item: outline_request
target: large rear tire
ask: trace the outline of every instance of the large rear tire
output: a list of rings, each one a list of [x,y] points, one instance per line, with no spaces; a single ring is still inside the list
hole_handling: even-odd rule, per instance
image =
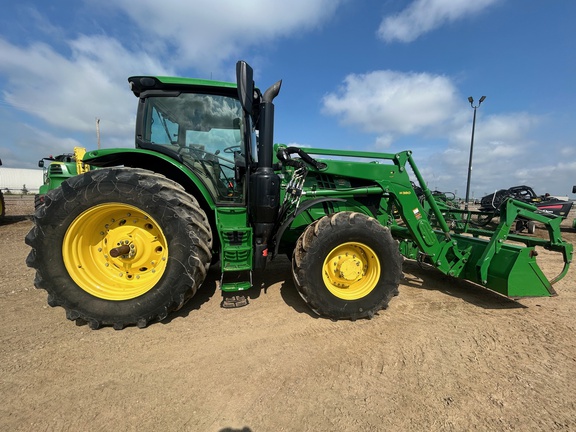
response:
[[[211,258],[212,234],[206,215],[192,196],[186,193],[180,185],[162,176],[146,170],[126,168],[113,168],[92,171],[69,179],[58,188],[47,194],[43,205],[38,208],[34,217],[35,225],[25,239],[32,249],[27,259],[27,265],[36,269],[35,287],[48,291],[48,303],[52,306],[63,306],[69,320],[83,319],[94,329],[111,324],[116,330],[131,325],[145,327],[151,322],[164,319],[170,311],[177,310],[194,294],[205,278]]]
[[[43,201],[43,196],[39,194],[36,194],[34,197],[34,207],[35,211],[42,205]]]
[[[392,237],[388,228],[381,225],[375,219],[360,213],[350,212],[340,212],[330,216],[326,216],[310,225],[297,241],[292,260],[294,282],[301,296],[316,314],[336,320],[345,319],[372,318],[375,313],[386,307],[393,296],[398,294],[398,287],[402,272],[402,258],[399,252],[397,243]]]

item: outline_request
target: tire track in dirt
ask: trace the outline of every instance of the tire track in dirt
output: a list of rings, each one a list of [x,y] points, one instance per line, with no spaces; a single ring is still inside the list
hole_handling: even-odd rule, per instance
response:
[[[10,226],[9,255],[5,253],[0,293],[3,310],[0,333],[0,430],[89,430],[95,423],[108,430],[197,430],[218,431],[225,427],[285,431],[476,430],[576,430],[576,390],[572,385],[576,370],[574,339],[576,304],[574,269],[558,285],[559,297],[512,302],[476,286],[404,263],[407,278],[388,308],[372,320],[334,322],[313,317],[294,289],[288,260],[273,261],[265,276],[254,280],[264,288],[253,293],[249,307],[236,310],[221,310],[213,270],[199,295],[169,319],[144,329],[128,328],[120,332],[107,328],[95,332],[66,320],[63,309],[47,307],[45,292],[32,289],[33,276],[22,263],[27,251],[22,239],[32,224]]]

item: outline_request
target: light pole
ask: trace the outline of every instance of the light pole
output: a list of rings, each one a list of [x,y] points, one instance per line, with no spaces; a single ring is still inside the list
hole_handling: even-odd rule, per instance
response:
[[[465,201],[465,210],[468,211],[469,201],[469,197],[470,185],[472,166],[473,152],[474,138],[476,118],[476,110],[486,98],[486,96],[482,96],[478,101],[478,105],[474,106],[474,100],[471,96],[467,98],[469,102],[474,111],[473,118],[472,132],[471,139],[470,152],[468,169],[467,182]]]

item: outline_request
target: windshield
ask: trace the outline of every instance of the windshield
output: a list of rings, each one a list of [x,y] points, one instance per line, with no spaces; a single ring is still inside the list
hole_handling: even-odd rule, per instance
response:
[[[153,96],[146,98],[146,107],[144,112],[142,136],[143,140],[154,144],[166,146],[181,154],[186,164],[194,171],[210,192],[217,202],[243,202],[242,186],[235,181],[235,167],[244,166],[243,123],[243,111],[238,100],[229,96],[186,93],[180,93],[179,95]]]

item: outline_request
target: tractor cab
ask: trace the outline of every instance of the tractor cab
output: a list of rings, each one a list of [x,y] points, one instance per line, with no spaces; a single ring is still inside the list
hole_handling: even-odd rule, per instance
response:
[[[236,88],[230,87],[229,93],[226,86],[214,87],[208,85],[198,88],[197,83],[172,82],[166,79],[161,80],[151,77],[133,77],[129,79],[133,91],[140,99],[137,116],[136,131],[136,147],[165,154],[178,160],[192,170],[210,193],[216,205],[244,204],[245,196],[242,174],[246,167],[246,126],[242,108],[237,98]]]

